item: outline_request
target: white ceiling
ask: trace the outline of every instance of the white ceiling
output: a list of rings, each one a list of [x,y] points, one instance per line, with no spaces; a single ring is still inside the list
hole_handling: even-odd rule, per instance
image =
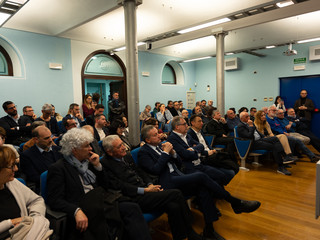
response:
[[[153,42],[151,52],[185,58],[187,59],[215,54],[215,38],[211,36],[215,29],[228,31],[225,41],[225,48],[227,52],[276,44],[280,44],[313,37],[320,37],[320,29],[318,25],[320,21],[320,0],[311,0],[301,3],[237,20],[189,33],[167,38]],[[3,27],[44,34],[104,45],[106,49],[113,49],[124,45],[125,41],[124,31],[124,8],[118,5],[116,0],[30,0],[23,8],[6,23]],[[238,12],[269,3],[278,2],[270,0],[149,0],[143,0],[142,4],[137,7],[137,33],[138,41],[143,41],[170,33],[206,22],[228,16]]]

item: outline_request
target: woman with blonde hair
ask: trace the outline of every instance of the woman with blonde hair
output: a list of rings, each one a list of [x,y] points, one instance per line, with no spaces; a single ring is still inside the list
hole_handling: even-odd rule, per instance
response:
[[[266,115],[264,111],[263,110],[259,110],[255,115],[255,118],[254,123],[258,131],[268,137],[270,137],[274,136],[274,135],[269,124],[266,120]],[[279,140],[283,148],[285,153],[290,156],[292,156],[292,154],[288,140],[287,136],[283,134],[278,134],[280,135],[276,135],[276,136]]]

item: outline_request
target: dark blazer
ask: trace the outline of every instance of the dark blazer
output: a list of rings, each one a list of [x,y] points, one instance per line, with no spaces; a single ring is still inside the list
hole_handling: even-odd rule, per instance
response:
[[[138,153],[138,164],[145,172],[150,173],[159,177],[158,181],[162,186],[166,188],[170,183],[171,175],[169,168],[167,164],[169,162],[173,163],[179,166],[181,165],[181,161],[180,157],[174,158],[170,155],[165,153],[161,153],[161,156],[147,144],[144,144],[141,148]]]
[[[188,146],[176,133],[172,132],[167,139],[173,146],[174,149],[177,153],[182,159],[184,161],[190,162],[199,158],[198,153],[202,153],[204,150],[204,146],[198,142],[196,142],[188,133],[186,137],[187,138]],[[193,151],[186,150],[190,147],[191,147],[195,150]]]
[[[85,195],[84,189],[80,179],[78,171],[70,164],[64,159],[59,159],[55,164],[51,165],[48,171],[47,183],[48,197],[47,197],[49,206],[54,210],[61,211],[67,213],[68,217],[74,219],[74,215],[75,211],[79,206],[80,202]],[[90,170],[97,176],[96,182],[93,187],[101,186],[105,189],[108,189],[108,177],[104,171],[96,171],[90,163]]]
[[[96,128],[94,127],[93,126],[94,132],[94,138],[98,141],[103,140],[101,139],[100,138],[100,137]],[[104,127],[104,128],[101,129],[104,131],[104,132],[107,137],[109,135],[109,133],[108,129]]]
[[[34,120],[37,121],[42,121],[46,123],[47,128],[49,128],[52,134],[54,134],[56,136],[60,135],[60,132],[57,121],[54,117],[51,117],[50,121],[45,121],[40,117],[38,117],[38,118]]]
[[[52,146],[52,152],[53,154],[47,156],[53,157],[50,160],[42,155],[36,145],[34,145],[34,146],[21,153],[20,158],[21,159],[20,163],[22,172],[26,174],[27,178],[28,181],[33,182],[39,184],[40,176],[44,171],[48,170],[49,167],[54,163],[59,160],[62,156],[60,152],[60,147],[56,146]]]
[[[250,127],[246,124],[242,122],[240,122],[237,127],[237,131],[240,138],[245,138],[249,139],[254,140],[254,133],[256,129],[255,125],[252,126],[254,127]],[[257,131],[262,139],[263,138],[265,137],[265,135],[264,135],[258,131]]]
[[[29,135],[31,131],[31,126],[26,127],[26,126],[21,123],[21,117],[18,121],[18,124],[11,118],[9,116],[5,116],[1,118],[0,119],[0,126],[4,128],[6,131],[6,142],[7,144],[11,144],[19,146],[20,144],[29,140],[31,138],[27,135]],[[17,127],[20,127],[18,131]],[[16,128],[13,130],[10,128]]]
[[[304,105],[305,106],[308,108],[305,110],[299,110],[299,107],[302,106],[301,102],[301,98],[300,98],[295,102],[294,107],[294,109],[297,115],[301,117],[305,117],[307,120],[311,121],[312,117],[312,113],[314,110],[315,109],[314,104],[312,100],[307,98]],[[304,113],[304,116],[301,114]]]
[[[207,123],[206,128],[206,132],[211,135],[215,135],[217,137],[222,137],[223,134],[227,135],[229,131],[227,124],[224,124],[220,122],[217,122],[217,121],[213,119]]]
[[[198,137],[196,133],[190,128],[189,128],[188,132],[188,136],[189,134],[195,141],[199,143],[200,142]],[[207,142],[202,131],[200,131],[200,132],[204,139],[209,149],[212,150],[211,144]],[[206,155],[208,155],[207,151],[203,151],[204,155],[208,156]]]
[[[126,153],[128,154],[124,158],[125,162],[121,162],[114,159],[108,155],[107,155],[100,161],[103,166],[106,170],[108,175],[112,181],[112,187],[117,190],[121,190],[124,195],[129,197],[134,200],[140,196],[144,195],[138,195],[138,187],[143,187],[141,188],[147,187],[148,184],[152,183],[152,179],[142,169],[138,168],[134,162],[130,153]]]

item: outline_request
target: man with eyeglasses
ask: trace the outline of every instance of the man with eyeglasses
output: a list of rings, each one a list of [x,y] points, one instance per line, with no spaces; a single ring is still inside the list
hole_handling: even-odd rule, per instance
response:
[[[46,126],[40,126],[35,128],[32,132],[33,137],[35,141],[35,145],[22,153],[21,156],[21,171],[25,174],[27,178],[27,182],[34,183],[36,187],[36,191],[38,192],[40,187],[40,175],[50,167],[54,163],[62,157],[60,153],[60,147],[53,145],[53,141],[51,136],[51,132]]]
[[[255,113],[256,115],[257,109],[255,107],[251,107],[250,110],[250,120],[254,122],[255,118]]]
[[[0,120],[0,126],[4,128],[5,129],[7,134],[6,139],[7,144],[12,144],[18,146],[22,143],[27,141],[31,138],[27,136],[30,131],[30,125],[32,124],[23,125],[21,122],[21,118],[17,111],[16,106],[12,101],[5,101],[2,106],[4,110],[7,114],[7,116],[2,117]]]

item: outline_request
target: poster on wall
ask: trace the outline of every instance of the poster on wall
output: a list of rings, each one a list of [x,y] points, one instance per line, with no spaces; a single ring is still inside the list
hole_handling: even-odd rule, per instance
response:
[[[187,91],[186,100],[187,101],[186,106],[187,109],[192,109],[194,108],[196,103],[195,100],[195,92],[193,91]]]

